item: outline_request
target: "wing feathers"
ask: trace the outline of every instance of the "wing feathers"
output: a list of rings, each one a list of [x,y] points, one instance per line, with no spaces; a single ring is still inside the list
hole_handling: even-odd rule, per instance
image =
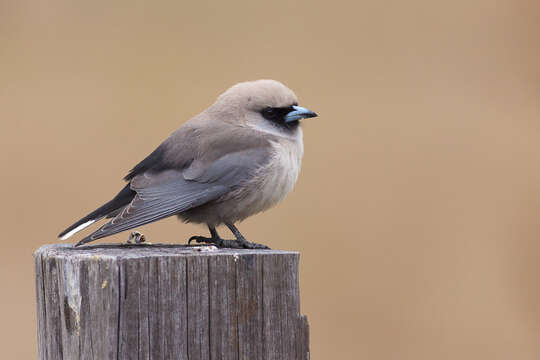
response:
[[[252,149],[225,155],[218,159],[208,163],[198,162],[193,165],[197,167],[196,171],[189,171],[189,167],[182,170],[168,169],[157,173],[145,172],[134,177],[131,181],[130,187],[136,194],[131,202],[120,211],[114,218],[99,229],[79,242],[78,245],[111,235],[177,214],[221,197],[232,189],[251,177],[256,169],[266,163],[270,157],[267,147]]]
[[[228,191],[226,187],[217,185],[200,191],[187,194],[176,194],[176,196],[166,197],[147,202],[138,195],[134,198],[133,203],[127,206],[124,210],[108,223],[104,225],[94,233],[80,241],[81,244],[137,227],[165,218],[212,200],[222,195]]]

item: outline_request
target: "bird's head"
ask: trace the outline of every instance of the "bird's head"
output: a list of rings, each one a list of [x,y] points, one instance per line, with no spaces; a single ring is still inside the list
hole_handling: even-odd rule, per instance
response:
[[[298,101],[294,92],[278,81],[272,80],[259,80],[255,81],[242,82],[231,87],[218,98],[212,108],[228,115],[223,117],[226,120],[267,132],[292,133],[298,128],[301,119],[315,117],[318,115],[305,107],[298,106]]]

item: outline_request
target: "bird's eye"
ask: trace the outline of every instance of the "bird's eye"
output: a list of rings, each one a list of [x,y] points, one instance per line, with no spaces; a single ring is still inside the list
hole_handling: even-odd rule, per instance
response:
[[[264,118],[269,120],[274,119],[278,115],[277,111],[274,108],[268,107],[264,109],[263,109],[261,113]]]

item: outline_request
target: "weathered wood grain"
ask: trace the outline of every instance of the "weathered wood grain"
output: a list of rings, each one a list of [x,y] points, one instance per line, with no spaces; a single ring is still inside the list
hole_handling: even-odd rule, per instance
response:
[[[37,250],[35,255],[38,331],[38,355],[40,360],[51,359],[164,359],[214,360],[223,359],[248,360],[304,360],[309,359],[309,329],[306,317],[300,314],[298,271],[299,254],[294,252],[259,250],[212,250],[207,247],[193,247],[157,244],[153,245],[100,245],[75,248],[71,245],[46,245]]]

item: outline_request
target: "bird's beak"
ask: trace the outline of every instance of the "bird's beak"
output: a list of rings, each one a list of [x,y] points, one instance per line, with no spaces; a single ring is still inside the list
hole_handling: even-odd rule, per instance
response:
[[[285,122],[289,122],[296,121],[301,119],[308,118],[316,117],[317,115],[316,113],[306,108],[298,106],[291,106],[294,110],[288,113],[284,118]]]

